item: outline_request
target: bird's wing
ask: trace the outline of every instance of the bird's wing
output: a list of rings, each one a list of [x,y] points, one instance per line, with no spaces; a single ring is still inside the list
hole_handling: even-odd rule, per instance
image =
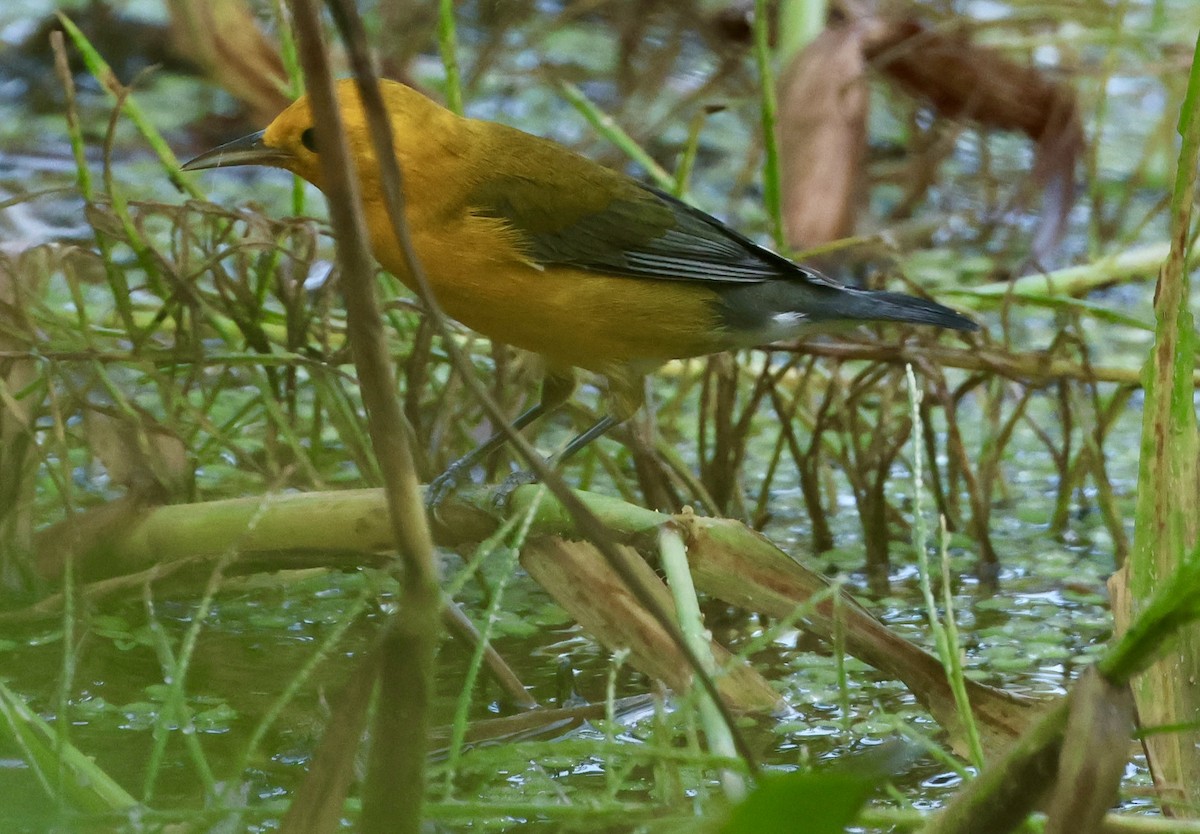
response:
[[[631,277],[738,284],[785,279],[841,288],[837,283],[760,246],[709,215],[668,194],[589,163],[573,186],[529,175],[490,176],[469,197],[472,212],[505,220],[521,238],[527,257],[540,265],[561,265]]]

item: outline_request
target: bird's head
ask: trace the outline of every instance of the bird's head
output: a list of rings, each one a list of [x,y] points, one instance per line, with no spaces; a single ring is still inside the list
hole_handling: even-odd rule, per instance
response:
[[[322,179],[313,110],[307,95],[298,99],[281,113],[263,130],[221,145],[185,163],[181,170],[192,171],[236,166],[259,165],[285,169],[320,187]],[[442,122],[454,116],[423,95],[400,83],[385,80],[379,83],[392,126],[396,153],[403,166],[419,145],[421,136],[436,135],[444,128]],[[335,93],[351,156],[359,167],[360,177],[367,183],[374,178],[361,176],[375,167],[375,155],[368,131],[365,111],[355,83],[351,78],[336,82]]]

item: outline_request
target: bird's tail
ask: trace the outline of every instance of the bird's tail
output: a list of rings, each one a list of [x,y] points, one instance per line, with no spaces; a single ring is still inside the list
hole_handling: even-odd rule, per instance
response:
[[[860,290],[847,288],[837,296],[835,317],[871,321],[891,321],[930,325],[968,332],[978,330],[978,325],[968,317],[945,306],[922,298],[893,292]],[[821,318],[819,313],[814,318]]]

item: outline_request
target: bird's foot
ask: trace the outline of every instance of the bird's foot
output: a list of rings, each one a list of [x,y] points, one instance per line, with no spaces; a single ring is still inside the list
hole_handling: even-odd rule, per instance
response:
[[[521,470],[511,474],[496,488],[492,498],[492,506],[502,511],[507,509],[509,501],[512,495],[519,487],[537,482],[536,476],[530,471]]]
[[[444,471],[430,482],[425,492],[425,506],[428,511],[435,512],[442,502],[455,492],[459,486],[460,479],[466,475],[467,466],[463,465],[461,461],[454,461]]]

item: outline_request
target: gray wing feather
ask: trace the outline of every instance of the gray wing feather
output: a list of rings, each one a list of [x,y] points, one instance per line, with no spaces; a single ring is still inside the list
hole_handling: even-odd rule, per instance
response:
[[[472,210],[508,221],[526,240],[528,257],[541,264],[566,266],[631,277],[730,284],[757,283],[774,280],[792,280],[840,289],[842,285],[758,245],[711,216],[666,193],[629,181],[630,187],[597,210],[564,218],[552,208],[558,194],[528,178],[489,179],[486,191],[471,195]]]

